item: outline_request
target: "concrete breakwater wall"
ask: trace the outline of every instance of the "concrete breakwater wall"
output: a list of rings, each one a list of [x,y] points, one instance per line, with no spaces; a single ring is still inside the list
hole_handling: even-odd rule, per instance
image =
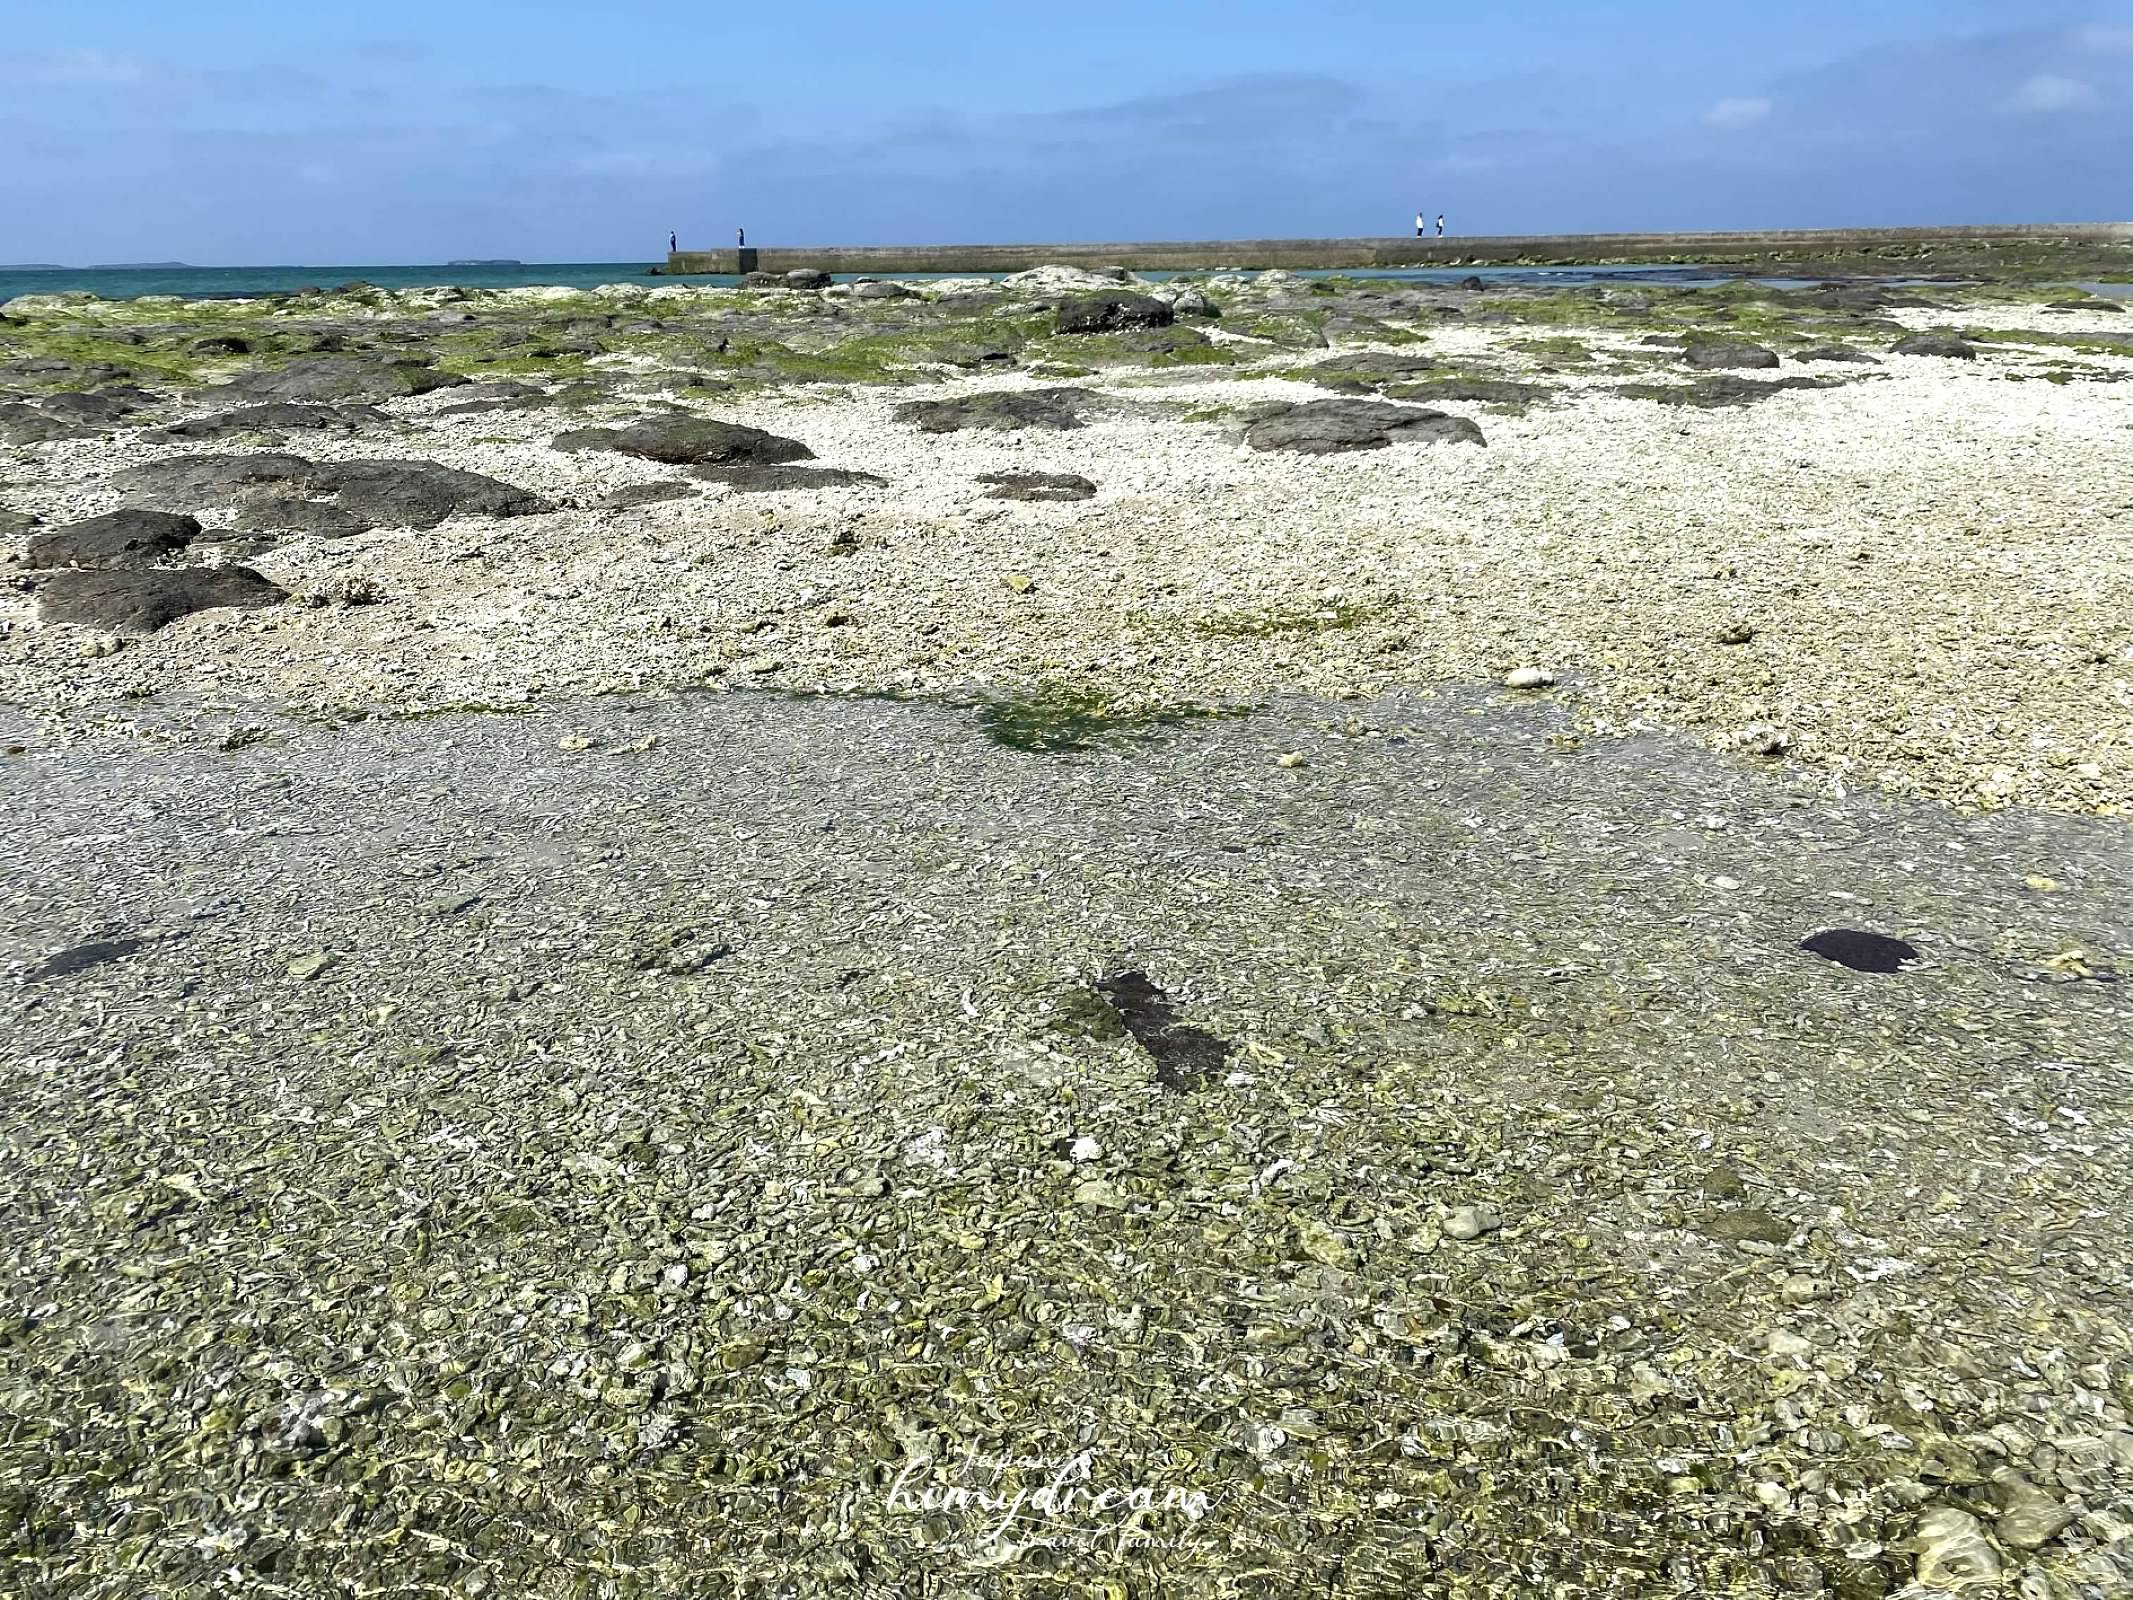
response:
[[[840,274],[995,273],[1022,271],[1046,263],[1159,271],[1378,268],[1662,262],[1761,262],[1868,256],[1921,260],[1952,251],[1983,253],[2032,247],[2121,247],[2133,262],[2133,223],[1998,225],[1964,227],[1477,237],[1301,239],[1058,244],[762,247],[674,252],[656,272],[679,275],[818,269]]]

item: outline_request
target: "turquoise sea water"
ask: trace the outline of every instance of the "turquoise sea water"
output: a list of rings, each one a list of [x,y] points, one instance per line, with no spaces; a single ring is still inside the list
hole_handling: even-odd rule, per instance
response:
[[[733,276],[648,277],[648,262],[620,263],[545,263],[506,267],[457,267],[445,265],[12,270],[0,269],[0,302],[24,294],[86,291],[108,299],[130,299],[146,295],[174,295],[190,298],[247,296],[312,288],[328,289],[357,280],[390,290],[453,284],[471,289],[544,285],[587,288],[619,282],[733,285],[739,280]],[[1425,282],[1456,282],[1472,274],[1494,282],[1571,284],[1624,280],[1675,283],[1716,282],[1741,276],[1736,270],[1690,266],[1589,267],[1530,268],[1434,268],[1344,272],[1339,275]],[[902,274],[914,279],[968,274]],[[1775,286],[1796,280],[1762,279]],[[1160,279],[1174,274],[1150,273],[1146,277]]]
[[[510,267],[398,266],[293,266],[16,271],[0,268],[0,302],[23,294],[85,291],[110,299],[131,299],[146,295],[175,295],[189,298],[246,296],[316,287],[323,290],[359,280],[387,290],[443,285],[485,289],[551,284],[585,289],[621,281],[727,281],[733,279],[654,279],[646,277],[649,262],[629,263],[537,264]]]

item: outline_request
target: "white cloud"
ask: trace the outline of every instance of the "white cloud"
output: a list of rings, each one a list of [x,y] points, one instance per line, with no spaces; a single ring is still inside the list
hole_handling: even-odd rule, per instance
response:
[[[2071,36],[2071,42],[2077,49],[2100,53],[2133,54],[2133,27],[2115,26],[2089,26],[2075,30]]]
[[[2002,105],[2002,111],[2017,113],[2050,113],[2087,107],[2098,103],[2097,91],[2089,83],[2053,74],[2037,74],[2026,79]]]
[[[1711,127],[1728,130],[1742,129],[1766,120],[1773,113],[1773,102],[1766,98],[1728,98],[1719,100],[1706,114],[1704,120]]]

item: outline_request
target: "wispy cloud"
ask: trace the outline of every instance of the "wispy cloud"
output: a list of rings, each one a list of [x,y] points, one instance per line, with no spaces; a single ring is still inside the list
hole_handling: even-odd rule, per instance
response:
[[[2078,50],[2110,54],[2133,54],[2133,27],[2097,25],[2076,29],[2070,37],[2071,42]]]
[[[1725,130],[1738,130],[1763,122],[1773,114],[1774,106],[1770,99],[1757,97],[1722,98],[1705,114],[1704,121],[1710,126]]]
[[[1031,126],[1049,125],[1059,130],[1097,127],[1109,132],[1129,131],[1136,136],[1190,140],[1276,140],[1297,133],[1324,129],[1329,124],[1359,115],[1367,98],[1357,84],[1329,75],[1272,73],[1249,75],[1182,92],[1032,114],[1020,120]]]
[[[0,79],[36,85],[129,86],[145,82],[150,70],[141,61],[96,49],[70,49],[50,52],[0,56]]]
[[[619,149],[594,151],[576,156],[568,162],[567,170],[577,176],[633,179],[672,180],[699,178],[718,171],[721,165],[719,156],[709,151],[665,147],[657,149]]]
[[[2020,114],[2043,114],[2088,108],[2099,103],[2098,93],[2090,83],[2056,74],[2040,73],[2026,78],[2002,104],[2002,111]]]

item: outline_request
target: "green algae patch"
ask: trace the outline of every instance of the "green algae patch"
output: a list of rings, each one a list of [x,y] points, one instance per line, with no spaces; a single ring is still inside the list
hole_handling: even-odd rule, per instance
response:
[[[6,329],[0,336],[0,360],[9,361],[26,358],[60,359],[81,366],[119,367],[136,376],[189,385],[202,381],[199,364],[177,353],[101,337],[93,330],[33,328]],[[78,388],[101,380],[97,377],[76,373],[51,374],[49,387],[60,390]]]
[[[1559,361],[1584,362],[1593,359],[1593,351],[1584,341],[1564,336],[1551,336],[1541,338],[1510,341],[1510,348],[1540,358]]]
[[[439,355],[438,370],[475,379],[500,378],[578,378],[590,376],[594,370],[588,358],[579,353],[569,352],[546,355],[534,352],[483,354],[448,352]]]
[[[1329,315],[1326,310],[1314,310],[1308,313],[1294,314],[1270,313],[1225,319],[1223,326],[1225,332],[1275,345],[1285,349],[1304,349],[1325,348],[1327,343],[1324,327]]]
[[[1606,303],[1585,295],[1564,294],[1529,298],[1495,298],[1482,301],[1479,310],[1487,315],[1524,325],[1539,326],[1574,326],[1595,327],[1626,319],[1621,313]]]
[[[1102,689],[1054,683],[1043,685],[1025,698],[981,701],[975,704],[981,732],[994,745],[1031,754],[1085,753],[1108,739],[1143,737],[1204,718],[1242,714],[1243,708],[1235,710],[1190,705],[1158,708],[1127,707]]]
[[[753,694],[799,702],[835,700],[936,708],[975,713],[980,733],[992,745],[1024,753],[1046,755],[1086,753],[1105,746],[1142,741],[1166,731],[1203,721],[1248,716],[1261,709],[1258,705],[1151,704],[1125,700],[1099,686],[1049,678],[1018,694],[984,695],[849,688],[748,690],[701,689],[684,692]]]
[[[1209,365],[1235,365],[1240,358],[1233,349],[1213,342],[1194,328],[1155,328],[1106,333],[1057,336],[1033,347],[1033,354],[1053,366],[1069,365],[1085,369],[1119,365],[1158,368]]]
[[[1391,604],[1366,605],[1345,603],[1322,605],[1282,605],[1232,612],[1195,619],[1184,625],[1187,632],[1204,638],[1253,639],[1311,635],[1354,629],[1388,613]]]
[[[2133,358],[2133,333],[2123,337],[2100,334],[2064,333],[2037,330],[1966,329],[1963,336],[1975,342],[2019,346],[2024,345],[2096,355],[2106,355]]]

